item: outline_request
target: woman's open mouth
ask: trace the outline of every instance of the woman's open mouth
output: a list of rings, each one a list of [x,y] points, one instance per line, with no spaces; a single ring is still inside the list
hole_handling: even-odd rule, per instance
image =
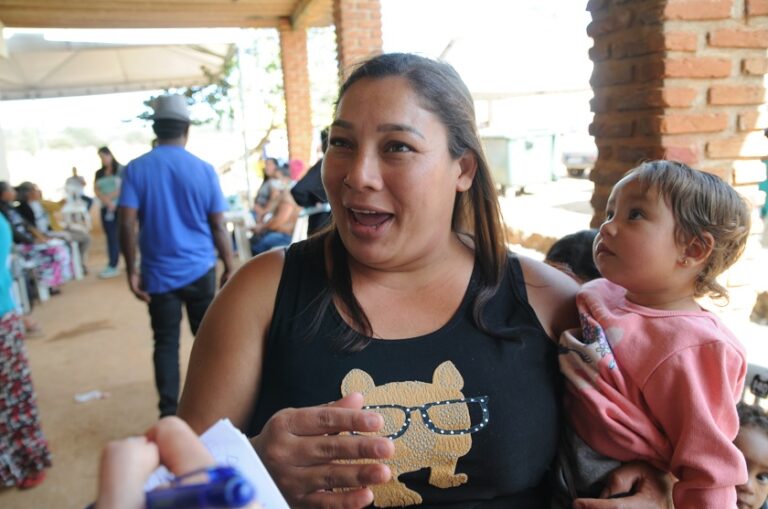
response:
[[[367,228],[378,229],[394,217],[393,214],[370,210],[357,209],[349,208],[350,215],[354,223]]]

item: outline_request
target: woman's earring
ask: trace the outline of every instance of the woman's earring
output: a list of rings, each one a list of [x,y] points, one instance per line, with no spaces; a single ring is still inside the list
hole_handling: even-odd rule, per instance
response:
[[[680,260],[680,262],[683,266],[687,266],[688,264],[688,259],[686,258],[684,258]]]

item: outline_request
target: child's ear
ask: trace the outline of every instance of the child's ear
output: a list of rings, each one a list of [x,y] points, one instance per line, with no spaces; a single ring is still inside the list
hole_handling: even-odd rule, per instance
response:
[[[706,262],[712,252],[714,245],[714,237],[708,232],[703,232],[699,237],[695,237],[689,241],[685,249],[684,258],[694,265],[697,265]]]

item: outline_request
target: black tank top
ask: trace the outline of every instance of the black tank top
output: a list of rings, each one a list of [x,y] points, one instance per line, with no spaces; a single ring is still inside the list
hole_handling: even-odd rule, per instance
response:
[[[401,418],[388,433],[395,435],[396,455],[401,453],[397,444],[411,442],[408,452],[425,447],[408,461],[427,462],[416,470],[401,474],[397,479],[424,499],[419,507],[494,508],[500,507],[531,508],[547,507],[545,480],[557,448],[559,412],[559,376],[555,348],[528,303],[520,262],[514,255],[509,255],[506,274],[496,295],[485,305],[484,316],[486,327],[508,339],[502,339],[480,332],[472,320],[472,300],[475,294],[476,268],[459,309],[443,327],[425,336],[398,340],[374,340],[362,351],[348,354],[330,349],[330,335],[346,325],[334,307],[323,318],[319,334],[308,340],[307,327],[314,315],[315,305],[326,286],[322,254],[304,242],[288,247],[266,346],[261,387],[248,434],[257,434],[269,418],[281,408],[317,405],[341,398],[342,382],[353,369],[363,370],[350,378],[376,385],[372,393],[364,392],[366,405],[383,405],[379,410]],[[466,474],[466,479],[456,487],[439,488],[430,483],[430,461],[446,461],[457,461],[453,474]],[[465,407],[452,420],[444,411],[454,405]],[[424,399],[412,399],[410,393],[425,392]],[[388,427],[393,425],[388,414],[383,413]],[[456,382],[457,373],[464,383]]]

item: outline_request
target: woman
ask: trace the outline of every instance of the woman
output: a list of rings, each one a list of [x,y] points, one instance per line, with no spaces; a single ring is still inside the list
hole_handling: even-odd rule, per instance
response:
[[[273,184],[279,169],[277,159],[269,157],[265,160],[264,167],[264,178],[261,185],[258,190],[254,202],[253,208],[254,220],[262,222],[267,212],[271,212],[269,207],[273,193]]]
[[[0,486],[7,487],[31,488],[41,483],[45,477],[45,468],[51,466],[51,458],[46,441],[41,431],[36,402],[24,345],[23,325],[20,317],[16,314],[11,292],[12,279],[9,268],[12,237],[11,227],[4,215],[0,215],[0,435]]]
[[[13,205],[17,197],[17,191],[5,181],[0,181],[0,212],[4,216],[11,226],[14,243],[17,247],[17,251],[30,266],[34,267],[39,284],[50,289],[51,293],[58,293],[60,285],[72,278],[71,257],[65,243],[61,240],[52,238],[47,235],[25,219]]]
[[[107,238],[108,258],[108,266],[98,274],[99,278],[110,278],[118,276],[119,246],[117,212],[118,201],[120,193],[120,174],[123,168],[115,159],[109,148],[105,146],[98,149],[98,154],[102,163],[101,168],[96,172],[94,182],[94,191],[101,204],[100,210],[102,225]]]
[[[507,254],[495,190],[477,133],[471,95],[452,67],[413,55],[394,54],[375,57],[357,69],[341,88],[322,173],[335,221],[330,230],[284,251],[271,251],[253,259],[238,272],[214,301],[197,335],[179,414],[199,433],[223,416],[255,437],[251,441],[292,507],[346,507],[414,505],[425,507],[547,507],[546,476],[557,447],[559,416],[555,343],[549,339],[576,322],[573,298],[578,285],[551,267]],[[626,498],[620,507],[634,507]]]

